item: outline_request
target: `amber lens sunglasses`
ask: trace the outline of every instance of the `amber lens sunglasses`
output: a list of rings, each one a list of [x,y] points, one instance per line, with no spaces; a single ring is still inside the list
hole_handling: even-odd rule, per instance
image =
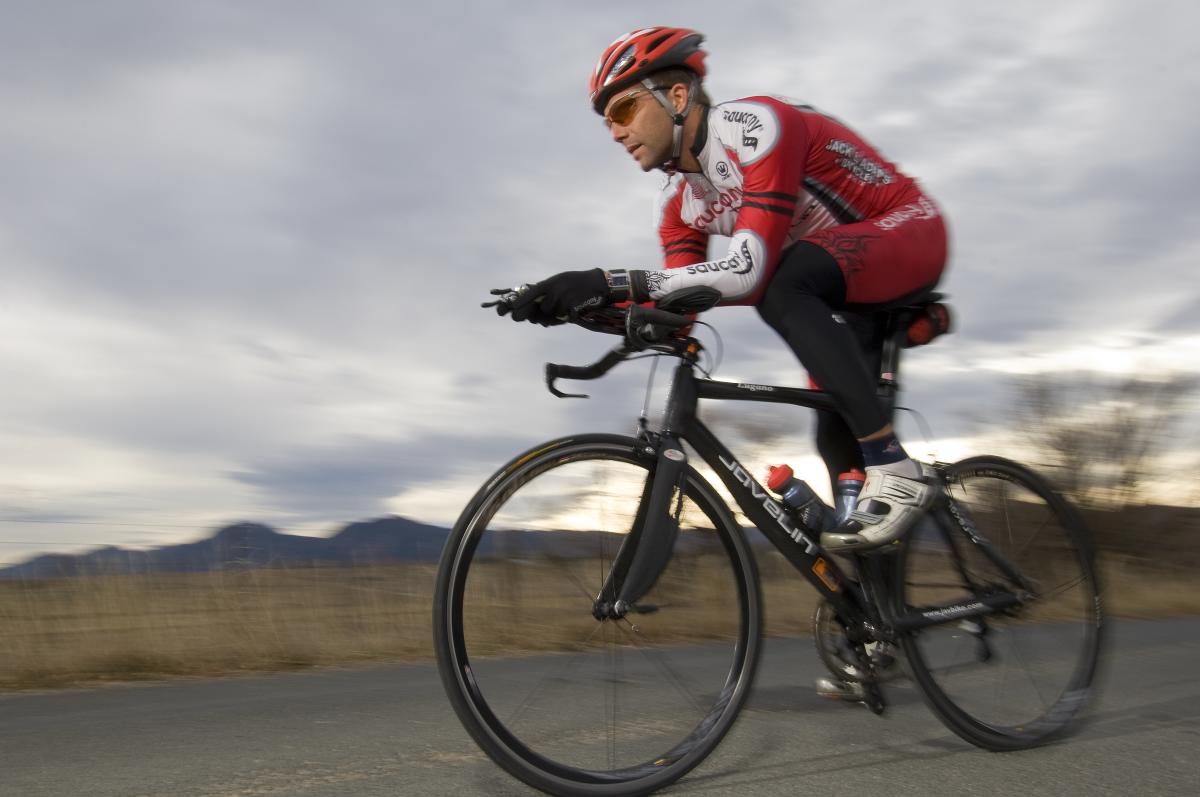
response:
[[[636,114],[639,96],[648,93],[649,89],[639,89],[630,92],[615,101],[605,114],[605,125],[610,128],[614,124],[624,126],[629,124]]]

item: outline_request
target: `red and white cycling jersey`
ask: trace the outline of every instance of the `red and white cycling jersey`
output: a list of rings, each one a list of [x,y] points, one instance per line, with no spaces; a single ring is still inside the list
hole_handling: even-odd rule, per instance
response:
[[[790,244],[825,229],[874,219],[879,232],[896,230],[912,219],[935,219],[940,212],[911,177],[906,176],[850,128],[811,107],[779,97],[755,96],[706,108],[691,152],[701,165],[700,173],[672,173],[659,198],[657,213],[666,270],[645,272],[651,299],[683,287],[706,284],[721,291],[724,304],[753,304],[759,299],[777,265],[781,252]],[[708,235],[730,236],[730,246],[724,258],[706,261]]]

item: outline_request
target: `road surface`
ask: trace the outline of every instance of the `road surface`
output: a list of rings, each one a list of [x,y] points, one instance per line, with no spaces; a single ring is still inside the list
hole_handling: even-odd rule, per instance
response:
[[[374,795],[525,795],[533,792],[507,776],[478,752],[449,709],[435,667],[413,665],[196,680],[0,696],[0,795],[117,797],[261,797],[370,797]],[[708,761],[665,793],[685,795],[1022,795],[1200,795],[1200,620],[1114,622],[1102,697],[1083,733],[1062,743],[1023,753],[996,754],[976,750],[950,733],[928,712],[911,686],[891,688],[889,715],[879,719],[862,708],[816,698],[810,684],[822,671],[806,640],[768,642],[756,689],[740,722]]]

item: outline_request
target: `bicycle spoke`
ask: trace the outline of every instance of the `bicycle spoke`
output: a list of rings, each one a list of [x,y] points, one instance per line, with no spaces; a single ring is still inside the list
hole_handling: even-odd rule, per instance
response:
[[[1012,520],[1010,510],[1008,505],[1007,488],[1007,482],[1000,482],[1000,502],[1003,508],[1003,513],[1010,549],[1015,545],[1012,529]]]
[[[1042,691],[1041,685],[1034,679],[1029,667],[1025,665],[1025,661],[1020,651],[1018,642],[1015,634],[1010,634],[1012,650],[1015,657],[1018,661],[1038,696],[1042,704],[1042,709],[1048,709],[1052,704],[1045,696]]]
[[[560,555],[550,553],[546,553],[542,555],[555,566],[557,571],[561,573],[569,580],[570,580],[582,597],[586,598],[589,604],[595,601],[599,590],[593,592],[588,589],[582,578],[572,572],[569,561]],[[601,583],[603,583],[603,575],[601,575]]]
[[[1006,694],[1006,690],[1005,687],[1008,681],[1010,658],[1007,656],[1001,656],[1001,670],[999,692],[1000,696]],[[993,651],[995,651],[995,647],[993,647]]]
[[[607,750],[608,756],[607,764],[609,769],[616,769],[616,752],[617,690],[618,684],[617,677],[613,676],[608,679],[606,685],[607,696],[606,707]],[[606,626],[605,631],[606,643],[606,654],[609,661],[609,673],[614,672],[613,659],[621,654],[618,647],[612,643],[613,630]],[[607,713],[611,707],[611,716]]]
[[[1021,548],[1013,554],[1013,559],[1018,559],[1030,546],[1034,541],[1038,539],[1043,531],[1049,527],[1049,523],[1053,518],[1049,515],[1042,523],[1029,537]]]
[[[684,685],[684,680],[659,651],[646,647],[630,629],[620,629],[630,638],[633,645],[649,662],[663,673],[679,695],[689,702],[698,712],[702,712],[706,709]]]
[[[565,675],[577,667],[585,654],[581,653],[573,656],[564,657],[552,656],[556,663],[552,663],[550,672],[545,674],[532,686],[527,690],[524,698],[515,708],[506,721],[506,725],[512,725],[522,718],[534,694],[540,691],[541,686],[551,680],[551,675],[557,670],[564,670],[563,675],[556,676],[558,680],[565,680]],[[596,627],[584,640],[582,644],[586,647],[601,629],[602,623],[596,623]]]
[[[1085,579],[1080,575],[1072,580],[1052,589],[1050,592],[1043,593],[1038,596],[1038,601],[1045,601],[1049,599],[1065,593],[1070,590],[1084,583]]]

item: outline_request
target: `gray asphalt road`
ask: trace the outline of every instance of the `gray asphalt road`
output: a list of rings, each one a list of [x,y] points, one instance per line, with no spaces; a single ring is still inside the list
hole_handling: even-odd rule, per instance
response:
[[[405,666],[223,679],[208,679],[0,697],[0,794],[39,797],[46,795],[221,797],[260,795],[340,797],[371,795],[522,795],[532,793],[499,770],[478,752],[450,711],[433,666]],[[824,701],[814,696],[810,683],[821,671],[807,640],[769,643],[755,694],[744,717],[711,759],[666,793],[717,795],[1094,795],[1200,795],[1200,620],[1114,623],[1103,698],[1083,733],[1060,744],[1022,753],[996,754],[976,750],[951,734],[929,713],[911,687],[893,687],[889,715],[879,719],[860,707]]]

